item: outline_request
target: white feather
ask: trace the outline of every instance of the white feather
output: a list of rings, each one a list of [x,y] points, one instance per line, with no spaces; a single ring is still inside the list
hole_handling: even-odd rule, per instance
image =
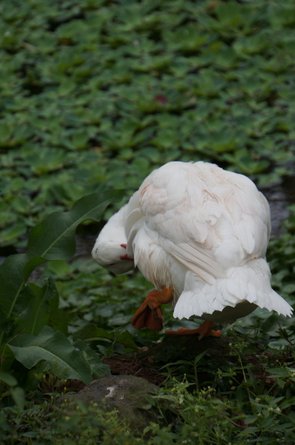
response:
[[[127,251],[122,245],[127,244],[127,240],[125,232],[125,223],[127,216],[129,213],[129,207],[125,205],[109,219],[108,223],[104,226],[96,240],[95,244],[92,250],[92,257],[101,265],[107,268],[114,273],[124,273],[133,269],[134,265],[133,261],[122,260],[120,257],[126,255]]]

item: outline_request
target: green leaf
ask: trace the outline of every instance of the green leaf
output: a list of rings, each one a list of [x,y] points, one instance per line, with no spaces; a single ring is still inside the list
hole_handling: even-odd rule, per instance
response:
[[[105,364],[101,361],[101,356],[92,348],[86,342],[77,340],[76,344],[81,350],[86,358],[89,365],[90,366],[92,375],[96,378],[106,376],[111,374],[109,366]]]
[[[13,375],[9,373],[1,371],[0,374],[0,381],[4,382],[6,384],[11,387],[15,386],[17,385],[17,381]]]
[[[48,216],[44,221],[32,229],[28,244],[28,253],[15,255],[7,258],[0,266],[0,278],[2,285],[0,291],[0,319],[1,323],[0,344],[0,348],[3,348],[3,341],[7,333],[7,322],[11,323],[10,319],[12,315],[17,302],[22,292],[31,273],[35,267],[41,264],[47,259],[66,259],[73,255],[75,248],[75,240],[74,236],[76,227],[82,222],[89,219],[96,219],[105,209],[109,202],[106,198],[109,196],[104,188],[101,188],[99,192],[86,196],[78,201],[69,212],[62,213],[58,212]],[[30,325],[29,332],[37,332],[42,326],[42,317],[46,317],[44,311],[45,307],[40,293],[41,302],[36,295],[35,303],[32,303],[32,313],[26,319],[25,324]],[[38,318],[38,311],[43,316]]]
[[[37,334],[45,325],[49,325],[54,328],[66,332],[66,326],[64,314],[62,314],[59,308],[59,296],[55,285],[52,279],[49,279],[43,287],[38,286],[31,282],[24,290],[22,297],[25,302],[25,307],[19,316],[16,322],[18,332],[21,333],[21,332],[33,334]]]
[[[97,220],[102,214],[109,203],[105,198],[106,190],[102,189],[98,192],[81,198],[73,207],[69,212],[56,212],[50,215],[43,221],[32,229],[29,236],[28,247],[28,254],[32,256],[39,256],[48,260],[59,260],[68,259],[74,254],[75,248],[75,241],[74,234],[77,226],[86,220],[92,219]]]
[[[18,254],[8,257],[0,266],[0,280],[1,284],[0,291],[0,311],[9,319],[12,313],[18,298],[24,286],[32,271],[36,266],[41,264],[44,260],[38,257],[31,258],[26,254]]]
[[[24,390],[20,387],[16,386],[17,387],[13,387],[10,389],[10,393],[18,409],[21,411],[24,409],[25,403],[25,394]]]
[[[45,360],[50,371],[58,377],[65,379],[79,379],[86,383],[90,383],[91,377],[90,367],[80,351],[74,347],[64,335],[48,327],[44,327],[40,333],[36,336],[28,334],[23,334],[18,336],[8,345],[14,354],[16,359],[27,368],[31,369],[39,363]]]
[[[0,238],[0,244],[3,245],[8,245],[13,243],[16,239],[25,234],[26,230],[25,226],[24,226],[23,222],[18,222],[20,223],[12,224],[10,225],[3,230],[1,231]]]

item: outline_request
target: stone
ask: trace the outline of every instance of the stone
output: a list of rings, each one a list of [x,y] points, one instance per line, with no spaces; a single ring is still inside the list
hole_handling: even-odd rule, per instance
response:
[[[152,408],[151,397],[159,391],[157,386],[140,377],[129,375],[112,375],[95,380],[73,396],[77,400],[83,402],[84,404],[95,403],[102,408],[110,411],[115,409],[122,420],[126,422],[134,429],[141,430],[156,418]]]

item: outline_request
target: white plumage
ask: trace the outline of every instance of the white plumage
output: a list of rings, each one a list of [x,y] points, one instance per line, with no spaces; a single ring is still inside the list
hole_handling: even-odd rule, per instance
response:
[[[149,281],[158,289],[169,288],[173,289],[174,317],[182,319],[194,316],[218,322],[233,322],[236,318],[246,315],[259,306],[286,316],[292,316],[292,307],[271,288],[269,267],[265,258],[270,232],[270,213],[267,201],[251,180],[242,175],[226,171],[213,164],[202,162],[191,163],[177,162],[170,162],[150,174],[122,209],[112,216],[99,235],[92,252],[94,259],[100,264],[116,272],[124,272],[136,266]]]

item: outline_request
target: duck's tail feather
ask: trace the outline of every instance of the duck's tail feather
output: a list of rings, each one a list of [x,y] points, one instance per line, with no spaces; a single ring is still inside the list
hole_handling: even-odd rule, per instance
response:
[[[293,311],[292,307],[276,292],[271,288],[269,267],[265,259],[262,258],[258,259],[254,259],[242,266],[232,268],[227,271],[227,276],[223,278],[216,278],[214,282],[209,284],[201,280],[193,272],[188,272],[186,277],[184,290],[176,303],[174,310],[174,317],[179,318],[189,318],[194,315],[201,317],[205,314],[211,314],[216,311],[222,311],[227,307],[234,307],[243,302],[247,302],[270,311],[275,311],[279,314],[290,317]]]

